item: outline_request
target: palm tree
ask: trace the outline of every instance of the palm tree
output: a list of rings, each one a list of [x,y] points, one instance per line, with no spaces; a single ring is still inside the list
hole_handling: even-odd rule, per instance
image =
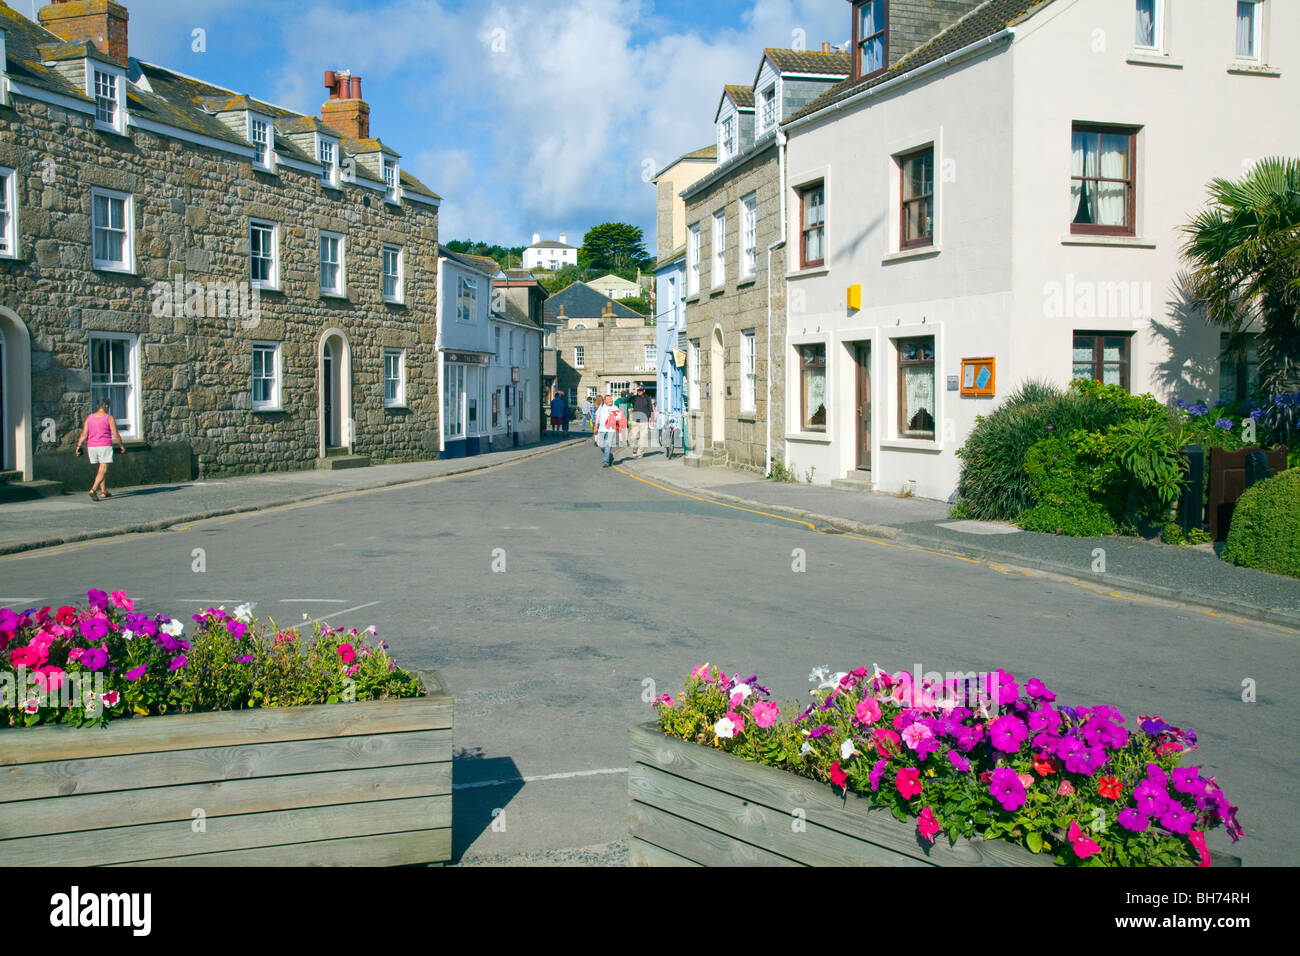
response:
[[[1192,269],[1187,289],[1204,308],[1210,321],[1230,330],[1232,342],[1241,343],[1246,326],[1258,318],[1261,385],[1270,397],[1300,386],[1300,160],[1279,158],[1261,160],[1237,182],[1216,177],[1208,186],[1211,203],[1181,230],[1189,236],[1182,252]]]

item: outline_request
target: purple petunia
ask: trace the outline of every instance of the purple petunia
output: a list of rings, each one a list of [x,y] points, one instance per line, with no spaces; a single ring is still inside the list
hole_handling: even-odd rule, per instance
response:
[[[1056,695],[1052,692],[1037,678],[1031,678],[1025,686],[1026,692],[1031,698],[1040,698],[1048,702],[1056,700]]]
[[[1014,753],[1018,751],[1028,736],[1025,724],[1016,717],[1008,716],[1002,716],[991,722],[989,729],[990,741],[993,747],[1007,753]]]
[[[1230,431],[1235,427],[1231,420],[1224,418],[1220,418],[1215,421],[1215,426],[1225,431]]]
[[[1125,828],[1134,832],[1143,832],[1148,828],[1150,823],[1149,818],[1141,814],[1138,810],[1130,808],[1119,811],[1118,818],[1118,823]]]
[[[81,622],[80,627],[81,634],[89,641],[95,641],[104,638],[108,632],[108,623],[104,618],[91,617]]]
[[[969,760],[957,753],[956,751],[950,750],[947,754],[949,760],[957,771],[964,772],[969,772],[971,768],[971,764]]]
[[[1014,811],[1024,804],[1026,797],[1026,792],[1015,771],[1006,767],[1001,767],[993,771],[990,782],[990,792],[1000,803],[1005,811]]]
[[[184,668],[187,664],[187,658],[183,655],[178,655],[169,663],[169,671],[175,671]]]
[[[887,764],[887,760],[882,758],[874,764],[869,776],[872,792],[877,791],[882,777],[886,769]]]
[[[242,639],[247,631],[247,625],[237,620],[231,620],[226,623],[226,628],[229,634],[237,640]]]
[[[1170,798],[1162,783],[1147,778],[1134,789],[1133,796],[1137,810],[1142,816],[1148,816],[1163,813],[1170,802]]]
[[[128,681],[134,682],[144,675],[147,669],[147,665],[141,665],[126,672],[125,676]]]
[[[109,657],[107,650],[99,648],[90,648],[83,651],[79,659],[79,663],[88,670],[92,672],[102,670],[107,664]]]
[[[89,603],[92,607],[101,609],[108,610],[111,604],[109,595],[105,591],[94,589],[87,591],[87,598]]]
[[[1195,821],[1195,815],[1187,811],[1180,804],[1171,801],[1169,806],[1160,818],[1160,825],[1171,832],[1184,834],[1189,833]]]
[[[824,735],[832,732],[834,728],[829,725],[822,724],[810,732],[809,736],[814,739],[818,738]]]

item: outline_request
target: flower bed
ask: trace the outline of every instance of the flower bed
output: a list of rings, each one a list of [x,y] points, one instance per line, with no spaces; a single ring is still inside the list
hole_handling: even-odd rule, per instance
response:
[[[444,861],[450,858],[452,703],[436,672],[413,673],[398,668],[370,632],[316,626],[311,637],[299,640],[293,631],[259,625],[246,605],[229,614],[219,607],[196,614],[192,630],[164,615],[139,615],[126,595],[91,591],[87,609],[0,610],[0,690],[9,729],[0,728],[0,761],[6,785],[0,791],[0,856],[29,865],[145,864],[150,865],[378,865]],[[107,724],[99,733],[82,729]]]
[[[1213,778],[1204,778],[1196,767],[1178,767],[1180,758],[1195,747],[1195,736],[1156,717],[1139,717],[1140,728],[1130,733],[1121,714],[1110,706],[1057,707],[1054,694],[1036,678],[1022,685],[1004,671],[927,679],[921,675],[870,673],[864,668],[832,676],[819,668],[814,702],[801,713],[783,714],[753,677],[743,681],[705,665],[696,669],[680,697],[656,700],[660,727],[665,734],[830,784],[845,794],[861,795],[868,806],[882,808],[908,828],[907,840],[892,832],[884,847],[895,853],[922,847],[942,862],[960,843],[968,856],[974,837],[986,858],[993,847],[1016,843],[1024,861],[1049,860],[1068,865],[1210,865],[1205,831],[1222,824],[1234,840],[1241,834],[1235,810]],[[798,808],[777,801],[765,804],[791,813]],[[991,855],[1007,863],[1012,846]]]

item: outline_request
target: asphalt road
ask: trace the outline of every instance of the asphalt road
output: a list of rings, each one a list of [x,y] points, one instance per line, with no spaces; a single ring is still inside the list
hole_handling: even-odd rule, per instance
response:
[[[820,533],[800,523],[670,493],[615,469],[601,469],[595,446],[583,446],[483,472],[199,523],[185,528],[0,558],[0,607],[72,601],[91,587],[126,590],[142,607],[184,616],[201,606],[257,601],[256,613],[287,625],[308,616],[359,627],[375,624],[404,665],[439,668],[456,698],[455,851],[462,863],[621,863],[626,833],[626,731],[651,715],[646,699],[677,691],[689,670],[705,661],[758,676],[781,699],[805,698],[811,667],[985,671],[1003,667],[1023,680],[1038,675],[1068,704],[1116,704],[1127,717],[1154,713],[1200,734],[1198,758],[1238,805],[1247,836],[1233,847],[1220,830],[1209,845],[1237,853],[1247,865],[1291,864],[1300,845],[1300,823],[1295,816],[1297,765],[1296,637],[1271,626],[1237,624],[1199,611],[1110,595],[1065,581],[845,535]],[[1243,702],[1243,681],[1253,681],[1255,702]],[[206,570],[194,571],[194,550],[202,548]]]

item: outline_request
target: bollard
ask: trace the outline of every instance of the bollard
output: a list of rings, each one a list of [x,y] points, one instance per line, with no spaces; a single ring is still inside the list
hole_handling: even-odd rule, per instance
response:
[[[1203,503],[1205,456],[1201,445],[1188,445],[1182,449],[1187,458],[1188,466],[1182,484],[1182,490],[1177,511],[1178,523],[1185,534],[1203,527],[1204,507]]]

